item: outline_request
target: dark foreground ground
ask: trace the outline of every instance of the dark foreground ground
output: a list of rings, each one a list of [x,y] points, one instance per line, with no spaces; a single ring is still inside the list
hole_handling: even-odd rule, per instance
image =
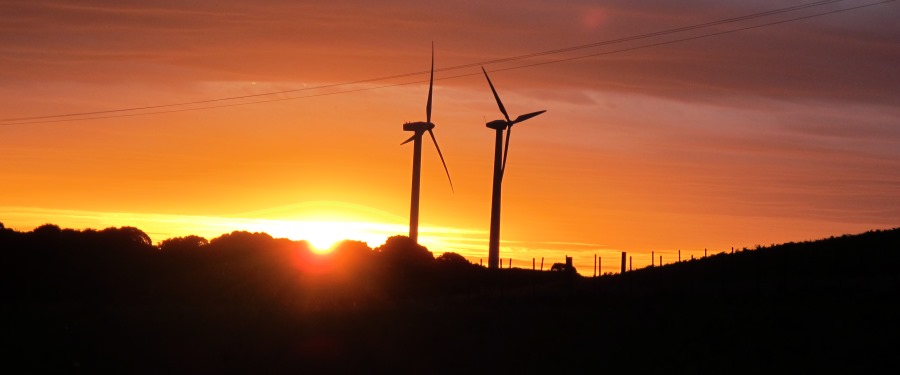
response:
[[[2,305],[4,366],[18,371],[6,373],[33,373],[44,370],[72,373],[439,373],[596,373],[600,372],[731,373],[811,373],[841,371],[856,373],[896,373],[898,329],[896,254],[900,249],[897,231],[802,244],[788,244],[593,279],[512,269],[494,273],[480,273],[478,286],[469,285],[452,293],[416,294],[383,300],[370,306],[314,306],[295,304],[249,303],[245,300],[178,300],[146,298],[123,300],[8,300]]]
[[[95,373],[100,370],[130,373],[278,373],[287,372],[336,373],[397,371],[427,373],[459,373],[465,371],[537,372],[590,371],[626,369],[680,372],[744,373],[796,370],[806,372],[840,369],[861,373],[883,373],[896,368],[897,309],[886,294],[852,295],[847,293],[794,296],[720,296],[708,298],[645,295],[646,300],[622,299],[597,300],[579,293],[534,299],[525,294],[514,297],[497,296],[497,301],[446,300],[425,304],[359,311],[290,313],[244,306],[178,306],[136,305],[89,307],[80,306],[38,305],[5,307],[4,336],[7,361],[19,369]]]

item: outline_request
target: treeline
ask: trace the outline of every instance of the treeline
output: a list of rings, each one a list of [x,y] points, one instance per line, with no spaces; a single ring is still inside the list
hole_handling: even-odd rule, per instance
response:
[[[325,256],[313,253],[306,242],[277,239],[263,233],[234,232],[209,240],[195,236],[170,239],[154,245],[143,231],[129,227],[78,231],[47,224],[27,233],[0,227],[0,294],[6,343],[11,343],[11,366],[43,372],[179,373],[274,373],[447,372],[551,372],[620,371],[705,373],[815,371],[883,373],[886,366],[895,367],[893,343],[898,335],[896,297],[900,278],[895,270],[900,253],[900,229],[758,248],[596,278],[584,278],[571,274],[512,269],[492,272],[452,253],[437,256],[400,235],[373,249],[361,242],[347,241]]]
[[[424,295],[448,295],[477,289],[485,276],[485,269],[471,263],[457,253],[445,253],[436,257],[427,249],[404,236],[395,236],[373,249],[360,241],[343,241],[329,254],[315,254],[306,242],[272,237],[268,234],[236,231],[210,240],[197,236],[171,238],[154,245],[147,234],[134,227],[74,230],[47,224],[28,232],[18,232],[0,225],[0,256],[3,260],[0,291],[5,302],[36,303],[60,302],[68,304],[128,303],[177,304],[251,304],[257,306],[275,305],[281,309],[322,309],[372,306]]]

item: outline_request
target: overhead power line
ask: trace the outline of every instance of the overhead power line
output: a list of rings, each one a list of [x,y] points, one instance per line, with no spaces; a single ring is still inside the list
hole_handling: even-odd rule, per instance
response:
[[[422,80],[298,96],[233,103],[218,104],[187,108],[173,108],[192,105],[207,104],[324,89],[403,78],[428,73],[429,71],[412,72],[346,82],[255,94],[176,103],[165,104],[97,111],[40,116],[0,119],[0,126],[7,126],[117,118],[223,108],[301,99],[342,94],[415,84],[427,82]],[[471,63],[438,69],[434,72],[443,72],[545,56],[673,34],[773,15],[840,2],[845,0],[826,0],[694,25],[587,44]],[[879,2],[866,4],[814,14],[734,29],[603,52],[544,61],[497,69],[492,71],[505,71],[564,62],[666,45],[776,25],[869,7],[891,2],[897,0],[885,0]],[[442,77],[434,80],[445,80],[480,75],[476,72]],[[158,110],[147,112],[136,112],[154,109]]]
[[[844,1],[845,0],[825,0],[810,3],[715,21],[689,26],[609,40],[528,54],[496,59],[437,69],[437,72],[448,71],[512,61],[602,46],[681,32],[772,15]],[[44,119],[64,117],[94,115],[119,112],[132,111],[200,104],[292,93],[364,83],[388,80],[429,73],[429,71],[414,72],[339,83],[294,89],[274,91],[262,93],[185,102],[164,104],[98,111],[27,117],[0,119],[5,122]]]

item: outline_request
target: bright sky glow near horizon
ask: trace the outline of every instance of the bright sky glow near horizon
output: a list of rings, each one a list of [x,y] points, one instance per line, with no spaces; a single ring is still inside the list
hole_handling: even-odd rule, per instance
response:
[[[212,238],[236,230],[261,231],[322,246],[343,239],[363,240],[374,248],[391,235],[407,235],[412,151],[403,122],[424,120],[428,73],[371,82],[365,80],[429,70],[432,41],[436,52],[433,123],[456,189],[452,193],[432,143],[423,143],[420,242],[435,253],[455,251],[476,262],[487,257],[494,133],[484,123],[501,117],[478,64],[445,72],[439,69],[630,37],[768,11],[817,1],[629,1],[511,2],[333,1],[39,1],[0,1],[0,223],[25,231],[47,222],[78,229],[136,225],[156,241],[191,234]],[[651,250],[671,263],[681,249],[683,258],[731,249],[900,227],[900,4],[892,2],[801,20],[669,44],[673,41],[875,3],[879,0],[832,1],[791,12],[641,39],[484,65],[511,116],[547,109],[547,113],[514,127],[503,185],[501,259],[513,258],[513,266],[530,267],[532,257],[550,264],[572,255],[581,274],[591,274],[594,254],[603,255],[603,272],[617,272],[619,251],[632,253],[636,268],[650,263]],[[313,89],[265,96],[125,112],[29,120],[16,119],[206,101],[304,88]]]

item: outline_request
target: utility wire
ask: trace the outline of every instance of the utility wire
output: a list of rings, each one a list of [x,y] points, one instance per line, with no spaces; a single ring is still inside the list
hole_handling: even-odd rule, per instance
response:
[[[687,31],[778,14],[796,10],[826,5],[832,3],[840,2],[845,0],[826,0],[794,6],[710,22],[689,26],[587,44],[503,58],[495,59],[438,69],[435,72],[448,71],[518,60],[614,44]],[[198,104],[202,104],[283,94],[357,84],[381,81],[429,73],[429,71],[417,71],[419,72],[406,73],[347,82],[254,94],[195,101],[98,111],[41,116],[0,119],[0,122],[7,122],[91,115],[162,108]]]
[[[401,83],[290,97],[196,107],[147,112],[108,115],[104,114],[219,102],[336,87],[400,78],[422,74],[429,71],[421,71],[348,82],[296,89],[240,96],[179,103],[91,112],[5,119],[0,120],[0,126],[7,126],[115,118],[194,111],[219,108],[223,108],[334,95],[423,83],[429,81],[421,80]],[[690,26],[623,38],[505,58],[496,59],[444,68],[435,71],[449,71],[477,66],[507,62],[613,44],[676,33],[782,13],[795,10],[839,2],[844,0],[827,0],[786,8]],[[754,29],[823,16],[892,2],[897,0],[887,0],[878,2],[767,23],[713,33],[604,52],[539,62],[492,70],[493,71],[507,71],[582,59],[649,48]],[[446,80],[479,75],[481,73],[468,73],[451,76],[445,76],[434,80]],[[104,115],[91,117],[63,118],[61,117]]]
[[[678,28],[599,42],[540,52],[461,65],[437,69],[437,72],[447,71],[511,61],[607,45],[619,43],[686,31],[777,14],[843,1],[845,0],[826,0],[816,2],[747,15]],[[186,102],[99,111],[40,116],[0,119],[0,122],[10,122],[103,114],[181,106],[219,102],[291,93],[387,80],[428,73],[429,71],[414,72],[340,83],[247,95]]]

